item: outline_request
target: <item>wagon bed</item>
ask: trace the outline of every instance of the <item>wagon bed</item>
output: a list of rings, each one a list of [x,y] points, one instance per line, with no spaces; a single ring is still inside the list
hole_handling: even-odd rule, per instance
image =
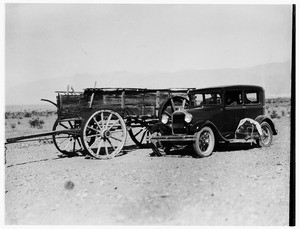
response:
[[[157,89],[135,88],[86,88],[83,93],[81,92],[76,92],[72,93],[64,91],[57,91],[57,98],[58,116],[60,120],[71,118],[83,119],[91,110],[108,109],[118,112],[121,116],[126,118],[129,117],[143,116],[155,118],[159,117],[159,110],[164,101],[172,96],[186,96],[188,89]]]

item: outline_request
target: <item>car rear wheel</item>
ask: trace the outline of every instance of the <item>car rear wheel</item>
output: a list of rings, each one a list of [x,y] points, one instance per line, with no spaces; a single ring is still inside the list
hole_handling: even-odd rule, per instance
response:
[[[259,140],[259,145],[262,147],[269,147],[271,145],[273,138],[273,133],[270,125],[266,122],[262,122],[261,126],[262,132],[263,133],[260,139]]]
[[[213,131],[210,127],[206,126],[207,127],[203,127],[200,131],[195,133],[195,139],[196,139],[193,145],[195,151],[198,156],[203,157],[207,157],[211,155],[213,151],[215,144],[215,137]]]

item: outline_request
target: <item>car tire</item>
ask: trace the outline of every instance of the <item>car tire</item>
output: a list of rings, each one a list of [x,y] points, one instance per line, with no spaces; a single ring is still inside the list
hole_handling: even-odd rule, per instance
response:
[[[214,149],[215,145],[215,138],[213,130],[210,127],[206,126],[207,127],[203,127],[200,131],[195,133],[195,141],[193,144],[194,150],[197,155],[201,157],[207,157],[211,155]]]
[[[264,147],[269,147],[271,145],[273,138],[273,132],[271,126],[266,122],[262,122],[261,125],[262,133],[263,131],[263,136],[261,136],[258,142],[259,144],[259,146]]]

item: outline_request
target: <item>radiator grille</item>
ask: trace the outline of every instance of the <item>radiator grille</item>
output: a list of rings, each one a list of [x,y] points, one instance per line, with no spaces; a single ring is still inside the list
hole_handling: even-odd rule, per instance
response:
[[[173,133],[176,134],[187,134],[187,129],[185,121],[184,122],[185,114],[183,113],[174,113],[172,119],[172,125]]]

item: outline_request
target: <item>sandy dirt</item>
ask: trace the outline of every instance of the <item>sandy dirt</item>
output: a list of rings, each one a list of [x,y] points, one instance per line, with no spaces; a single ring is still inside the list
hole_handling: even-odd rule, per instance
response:
[[[288,225],[289,221],[290,127],[289,117],[285,116],[274,121],[280,135],[274,136],[273,143],[270,148],[258,148],[247,144],[239,145],[222,146],[208,158],[194,158],[191,151],[187,150],[173,152],[169,155],[161,157],[150,157],[151,149],[138,149],[128,137],[123,155],[110,160],[91,160],[82,156],[74,157],[61,157],[54,145],[41,142],[22,143],[7,145],[5,172],[5,224],[101,224],[124,225],[251,225]],[[14,129],[10,128],[12,120],[6,120],[6,137],[16,136],[24,133],[50,130],[54,122],[54,117],[48,117],[42,130],[30,128],[24,124],[29,120],[22,119]]]

